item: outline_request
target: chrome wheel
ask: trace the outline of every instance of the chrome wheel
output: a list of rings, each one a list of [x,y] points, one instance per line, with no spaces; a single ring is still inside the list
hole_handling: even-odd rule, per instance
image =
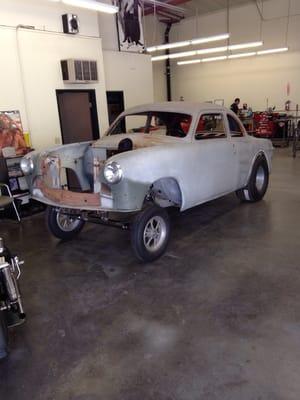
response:
[[[263,188],[265,181],[265,171],[263,167],[264,166],[259,166],[259,167],[256,174],[255,185],[258,191],[260,192]]]
[[[79,226],[81,222],[78,218],[67,215],[60,212],[57,212],[56,219],[57,224],[60,229],[65,232],[70,232],[74,230]]]
[[[163,218],[159,216],[154,216],[147,222],[144,230],[143,239],[145,248],[150,252],[155,252],[159,250],[164,243],[167,236],[167,227],[165,222]]]

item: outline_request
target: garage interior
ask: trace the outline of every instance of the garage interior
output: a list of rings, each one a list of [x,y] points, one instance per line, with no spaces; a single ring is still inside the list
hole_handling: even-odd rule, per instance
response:
[[[3,50],[0,65],[0,183],[9,185],[14,202],[0,211],[0,234],[11,251],[24,261],[19,282],[26,318],[24,323],[8,328],[9,352],[0,362],[0,398],[10,400],[44,399],[67,400],[125,399],[188,400],[200,399],[217,400],[298,400],[300,396],[300,319],[300,279],[297,272],[299,252],[299,151],[300,51],[299,38],[300,0],[178,0],[123,2],[84,0],[0,0],[0,43]],[[79,234],[71,240],[59,240],[50,233],[45,222],[46,204],[32,199],[24,178],[12,174],[25,153],[17,140],[11,145],[5,145],[5,122],[9,118],[14,121],[13,130],[21,130],[26,149],[40,152],[53,147],[102,138],[108,128],[123,110],[140,105],[172,101],[230,108],[236,98],[240,99],[238,116],[250,137],[271,141],[274,146],[269,186],[263,200],[253,203],[241,202],[233,192],[181,212],[172,207],[168,210],[171,222],[171,235],[166,251],[154,261],[142,264],[133,254],[129,231],[87,222]],[[119,15],[123,7],[133,7],[139,18],[140,40],[124,40]],[[76,82],[70,78],[72,60],[96,62],[98,74]],[[78,191],[78,180],[68,171],[67,178],[69,188]],[[94,11],[95,3],[115,7],[118,11]],[[226,34],[223,39],[201,40]],[[0,267],[0,306],[4,307],[1,297],[1,271]]]

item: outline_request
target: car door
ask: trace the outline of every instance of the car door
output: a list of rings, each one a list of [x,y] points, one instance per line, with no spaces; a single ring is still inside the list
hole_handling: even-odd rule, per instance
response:
[[[249,138],[244,128],[238,118],[230,114],[226,114],[227,129],[228,129],[231,141],[233,144],[235,155],[237,156],[238,162],[237,189],[241,188],[246,185],[251,164],[252,159],[251,155],[252,151],[251,145],[249,141]]]
[[[236,190],[237,184],[238,160],[234,147],[228,132],[227,124],[225,121],[226,115],[221,111],[208,111],[202,113],[199,117],[194,134],[193,143],[192,142],[193,149],[191,153],[189,162],[193,165],[193,175],[190,189],[186,196],[186,208],[193,206],[220,196],[229,192]]]

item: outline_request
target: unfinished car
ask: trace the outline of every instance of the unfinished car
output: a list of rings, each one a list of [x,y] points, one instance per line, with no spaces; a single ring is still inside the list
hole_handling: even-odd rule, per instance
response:
[[[21,167],[28,180],[32,198],[48,205],[46,214],[47,224],[52,234],[61,239],[70,239],[80,232],[86,221],[97,222],[130,230],[132,246],[135,254],[139,259],[145,262],[153,261],[164,253],[168,244],[170,233],[169,207],[176,207],[182,211],[235,191],[241,201],[255,202],[263,198],[267,189],[271,167],[272,145],[270,141],[249,136],[235,114],[225,108],[207,103],[168,102],[140,106],[127,110],[118,117],[103,137],[96,141],[64,145],[40,152],[31,152],[22,159]]]

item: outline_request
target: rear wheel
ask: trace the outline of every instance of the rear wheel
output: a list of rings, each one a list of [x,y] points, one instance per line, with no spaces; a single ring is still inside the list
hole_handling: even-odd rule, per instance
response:
[[[254,202],[261,200],[264,196],[268,187],[269,179],[269,171],[267,161],[263,155],[258,156],[253,165],[250,177],[248,183],[246,187],[237,191],[236,194],[241,201]]]
[[[168,243],[170,234],[170,222],[168,214],[165,209],[156,206],[152,206],[137,214],[131,226],[131,242],[135,254],[138,259],[144,262],[151,262],[158,258],[164,253]]]
[[[82,229],[86,221],[80,220],[77,216],[73,216],[65,214],[59,209],[55,207],[48,206],[46,212],[46,219],[47,225],[51,233],[55,236],[60,239],[67,240],[71,239],[79,233]]]

